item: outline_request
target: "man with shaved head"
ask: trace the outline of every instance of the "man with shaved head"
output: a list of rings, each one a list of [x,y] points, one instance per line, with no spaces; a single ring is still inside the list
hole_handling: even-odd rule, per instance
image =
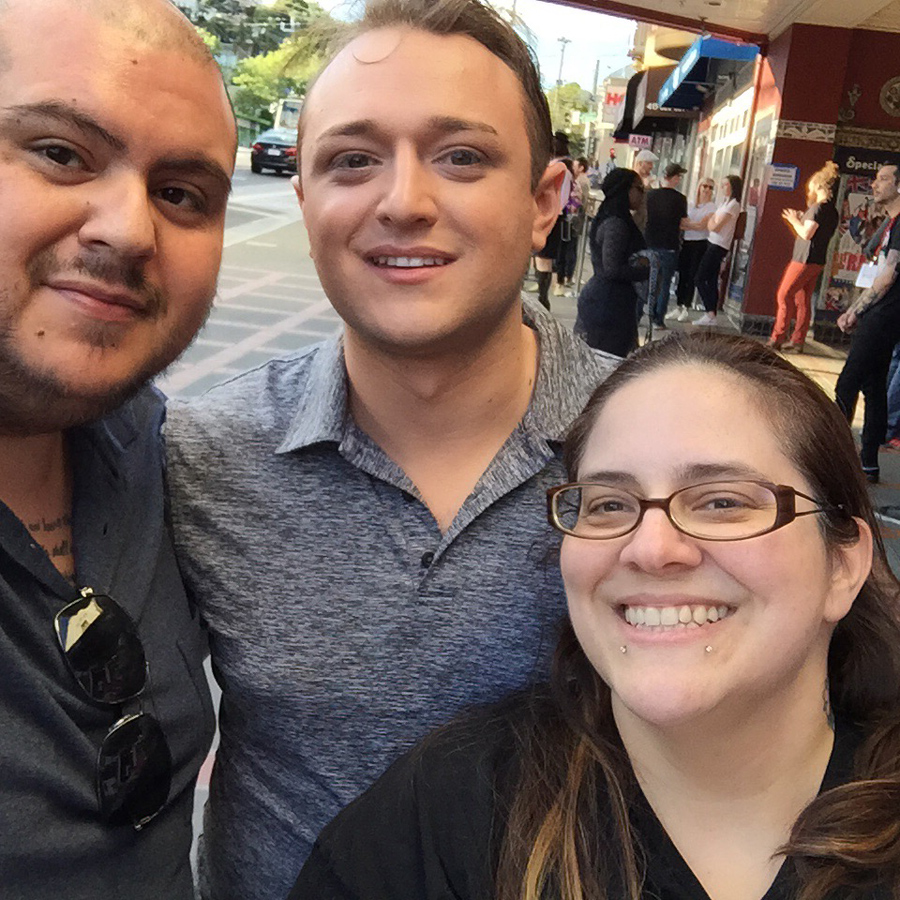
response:
[[[313,258],[327,296],[344,321],[343,335],[233,379],[190,404],[173,404],[166,427],[173,520],[183,573],[209,627],[214,670],[223,689],[219,744],[204,823],[200,889],[212,900],[282,900],[323,824],[378,776],[396,755],[468,704],[490,701],[545,674],[564,604],[555,537],[546,520],[546,488],[565,480],[560,441],[594,388],[616,361],[590,350],[537,304],[522,303],[521,286],[533,250],[542,248],[558,214],[563,163],[550,164],[551,130],[548,106],[528,49],[496,11],[476,0],[378,0],[306,95],[299,141],[300,174],[296,184]]]
[[[215,291],[235,145],[234,121],[217,68],[189,23],[165,0],[9,0],[0,5],[0,404],[0,893],[10,900],[187,899],[194,895],[189,859],[193,786],[212,737],[212,711],[202,669],[204,639],[180,581],[165,517],[161,439],[162,399],[147,381],[181,354],[205,319]]]

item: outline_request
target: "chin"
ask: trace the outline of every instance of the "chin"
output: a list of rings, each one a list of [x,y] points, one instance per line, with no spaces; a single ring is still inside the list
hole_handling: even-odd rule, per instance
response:
[[[651,727],[662,729],[682,727],[696,722],[715,709],[716,700],[694,685],[673,683],[671,679],[640,678],[639,684],[614,686],[612,692],[614,708],[621,707],[632,717]]]

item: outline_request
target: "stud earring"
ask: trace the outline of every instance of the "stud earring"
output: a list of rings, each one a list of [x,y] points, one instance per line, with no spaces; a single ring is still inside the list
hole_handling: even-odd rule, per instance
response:
[[[705,648],[705,652],[708,654],[712,652],[713,649],[711,645],[707,645]]]
[[[623,645],[621,646],[620,647],[620,652],[623,654],[627,653],[627,646]]]

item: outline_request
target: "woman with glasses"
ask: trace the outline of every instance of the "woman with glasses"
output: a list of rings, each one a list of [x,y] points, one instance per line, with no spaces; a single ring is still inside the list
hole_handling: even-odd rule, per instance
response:
[[[708,232],[707,227],[709,220],[716,210],[714,199],[714,181],[704,178],[699,185],[695,201],[688,204],[688,224],[684,227],[683,240],[679,255],[678,267],[677,306],[667,317],[682,322],[689,320],[689,310],[694,297],[696,274],[701,260],[708,246]]]
[[[549,490],[549,521],[563,534],[560,561],[569,607],[550,684],[445,728],[399,762],[324,831],[292,894],[293,898],[564,900],[835,900],[896,898],[900,874],[900,587],[888,567],[851,435],[839,410],[811,380],[759,343],[727,335],[679,333],[641,348],[600,385],[564,447],[569,483]]]
[[[638,297],[635,284],[649,278],[650,268],[647,258],[635,259],[633,255],[646,248],[645,242],[632,214],[643,206],[644,186],[638,173],[630,169],[613,169],[605,178],[602,185],[604,198],[590,227],[589,242],[593,273],[578,297],[575,331],[590,347],[624,357],[638,345]]]

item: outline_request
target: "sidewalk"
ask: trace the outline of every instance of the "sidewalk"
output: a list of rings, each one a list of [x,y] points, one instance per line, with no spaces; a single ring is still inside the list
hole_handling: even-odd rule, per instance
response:
[[[881,530],[892,569],[900,577],[900,451],[882,450],[879,455],[881,483],[870,488],[871,497],[882,524]],[[845,362],[846,352],[808,339],[803,354],[785,353],[784,358],[806,373],[833,399],[836,380]],[[554,297],[551,290],[551,308],[555,316],[569,328],[573,327],[576,315],[576,297]],[[682,323],[670,321],[666,331],[654,330],[653,339],[658,339],[673,331],[695,328],[690,322]],[[722,311],[716,331],[738,334],[738,330]],[[864,402],[860,397],[853,425],[853,431],[858,442]],[[696,319],[702,314],[698,311],[691,311],[691,318]],[[641,340],[645,340],[645,324],[640,329]]]

